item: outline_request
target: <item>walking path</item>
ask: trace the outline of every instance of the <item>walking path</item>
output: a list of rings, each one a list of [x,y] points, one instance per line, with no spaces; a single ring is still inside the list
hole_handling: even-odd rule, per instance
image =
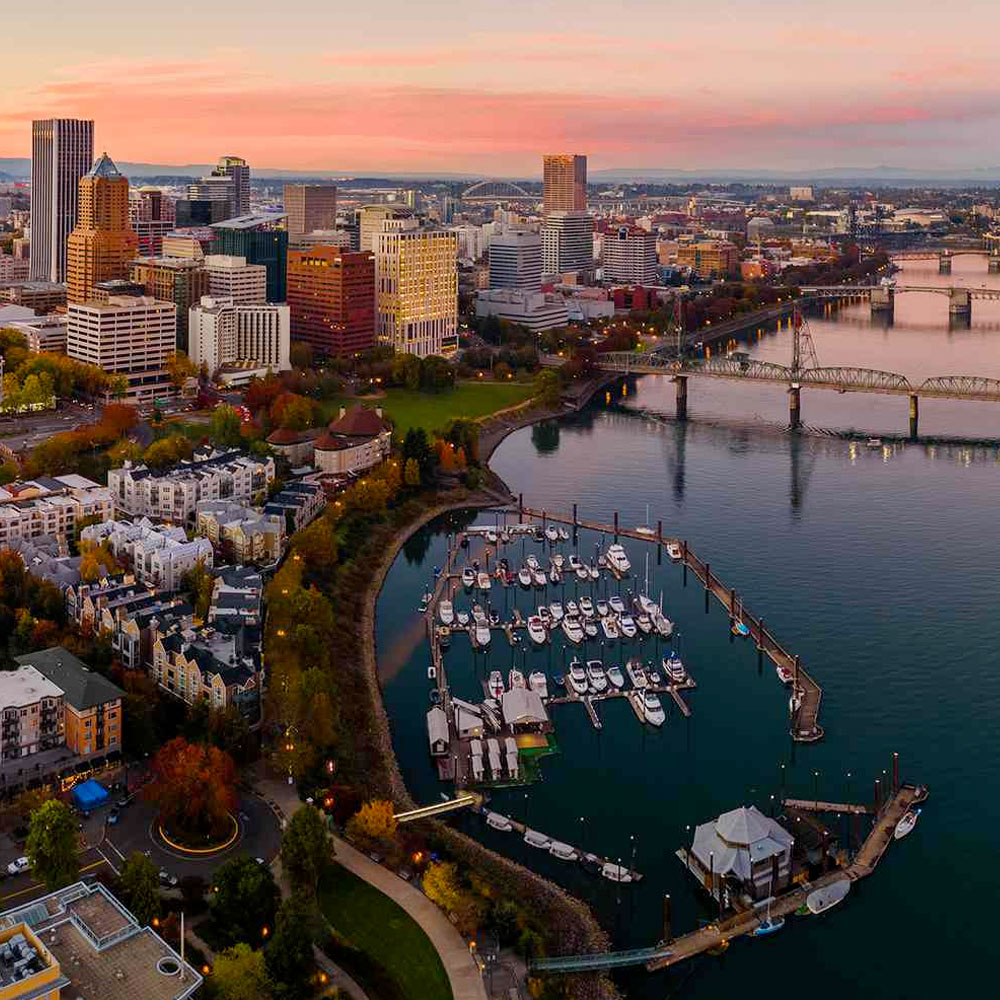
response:
[[[332,836],[338,863],[397,903],[424,931],[437,951],[448,976],[454,1000],[488,1000],[483,979],[465,940],[440,909],[420,891],[380,865],[339,837]],[[264,797],[281,816],[290,817],[302,804],[293,787],[276,780],[264,779],[257,784]]]

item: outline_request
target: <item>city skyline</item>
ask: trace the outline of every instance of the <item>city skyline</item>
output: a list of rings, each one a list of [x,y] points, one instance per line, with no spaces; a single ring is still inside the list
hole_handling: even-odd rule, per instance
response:
[[[680,5],[623,0],[609,24],[606,7],[590,0],[508,3],[501,27],[490,22],[494,8],[478,0],[461,5],[435,0],[416,10],[393,0],[373,9],[334,10],[316,0],[288,0],[279,19],[261,2],[224,0],[208,10],[198,7],[200,43],[194,43],[185,17],[166,18],[155,33],[128,13],[124,0],[101,0],[101,16],[41,0],[7,13],[10,38],[31,37],[39,22],[46,24],[46,58],[24,45],[8,53],[9,84],[0,97],[0,157],[30,156],[31,119],[54,117],[94,118],[96,149],[108,149],[117,160],[174,164],[211,163],[231,151],[257,168],[357,172],[464,172],[488,175],[539,176],[541,153],[556,150],[587,152],[591,169],[790,170],[892,166],[938,171],[1000,166],[1000,96],[991,44],[1000,14],[983,0],[964,0],[961,14],[976,30],[943,31],[940,6],[887,0],[876,7],[849,0],[827,11],[786,0],[761,0],[738,9],[709,0],[694,23]],[[114,53],[107,48],[107,22],[116,23]]]

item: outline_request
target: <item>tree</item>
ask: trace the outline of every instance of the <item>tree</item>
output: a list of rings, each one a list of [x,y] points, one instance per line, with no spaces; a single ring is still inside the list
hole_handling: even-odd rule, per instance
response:
[[[542,368],[536,375],[534,381],[534,397],[541,406],[551,409],[557,408],[561,401],[561,386],[558,374],[552,369]]]
[[[191,360],[187,354],[181,351],[175,351],[167,358],[166,367],[171,383],[175,388],[180,389],[188,378],[196,377],[198,373],[198,368]]]
[[[422,887],[426,896],[447,912],[453,912],[460,906],[462,891],[458,883],[457,866],[451,862],[431,862],[425,871],[422,880]]]
[[[293,368],[300,369],[311,369],[313,364],[313,351],[311,345],[302,341],[293,341],[290,346],[290,362]]]
[[[416,459],[411,457],[406,460],[403,479],[405,485],[412,488],[420,486],[420,469]]]
[[[348,833],[353,837],[364,840],[383,842],[389,842],[395,837],[397,825],[393,803],[387,800],[373,800],[364,804],[355,816],[348,822]]]
[[[228,861],[219,868],[214,877],[211,910],[217,931],[224,940],[233,944],[244,942],[254,945],[262,943],[273,929],[280,897],[280,893],[270,868],[248,857],[242,856]]]
[[[265,956],[262,951],[255,951],[247,943],[240,943],[217,955],[212,973],[212,981],[216,995],[222,1000],[246,1000],[250,998],[257,1000],[270,1000],[273,996],[273,987],[266,965]]]
[[[281,850],[282,867],[294,890],[300,890],[309,895],[314,895],[319,882],[328,869],[333,855],[332,842],[328,836],[319,812],[314,806],[306,806],[298,809],[292,817],[283,836]]]
[[[150,858],[137,851],[132,853],[122,866],[119,882],[119,887],[126,906],[136,917],[141,925],[149,924],[160,913],[159,880],[157,867]]]
[[[454,382],[454,369],[443,356],[431,355],[422,360],[420,371],[420,384],[422,389],[431,392],[440,392],[451,387]]]
[[[214,587],[214,578],[211,573],[206,567],[203,560],[198,560],[195,566],[181,576],[181,589],[189,594],[194,608],[195,616],[203,620],[207,617],[208,612]]]
[[[394,385],[403,386],[411,390],[419,389],[421,377],[421,365],[420,360],[415,354],[403,353],[395,356],[392,361],[390,371],[390,379]]]
[[[49,890],[55,890],[75,880],[79,872],[77,824],[70,807],[58,800],[49,800],[31,814],[29,835],[27,840],[26,851],[34,876],[43,882]]]
[[[210,423],[210,436],[217,445],[224,447],[234,447],[242,444],[241,431],[241,419],[239,413],[232,407],[222,403],[213,411]]]
[[[403,442],[402,451],[404,462],[412,458],[416,461],[420,472],[420,481],[428,484],[433,474],[436,456],[429,442],[426,430],[421,427],[408,429]]]
[[[312,951],[311,912],[305,900],[298,894],[294,894],[283,902],[276,918],[274,935],[265,950],[266,967],[274,984],[274,996],[280,1000],[304,1000],[311,995],[310,976],[313,963]]]

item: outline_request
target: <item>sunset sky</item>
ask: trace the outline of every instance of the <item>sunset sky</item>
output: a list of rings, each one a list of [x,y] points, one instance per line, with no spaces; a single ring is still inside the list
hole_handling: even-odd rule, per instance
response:
[[[29,0],[3,11],[5,81],[0,86],[0,156],[29,156],[31,119],[56,116],[95,118],[97,146],[121,160],[178,164],[211,162],[224,152],[245,156],[254,166],[352,171],[446,171],[534,177],[543,151],[587,152],[592,170],[615,167],[700,169],[904,166],[909,168],[962,169],[1000,165],[1000,61],[996,54],[1000,7],[994,0],[849,0],[820,4],[814,0],[600,0],[463,0],[279,0],[182,0],[149,6],[117,0]]]

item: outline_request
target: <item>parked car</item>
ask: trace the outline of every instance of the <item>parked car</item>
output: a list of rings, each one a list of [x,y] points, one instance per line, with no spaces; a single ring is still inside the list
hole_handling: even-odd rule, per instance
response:
[[[7,864],[7,872],[11,875],[17,875],[26,872],[30,869],[30,864],[29,860],[26,856],[22,856]]]
[[[177,876],[171,874],[165,869],[161,869],[159,872],[159,880],[163,885],[171,887],[177,886],[178,882]]]

